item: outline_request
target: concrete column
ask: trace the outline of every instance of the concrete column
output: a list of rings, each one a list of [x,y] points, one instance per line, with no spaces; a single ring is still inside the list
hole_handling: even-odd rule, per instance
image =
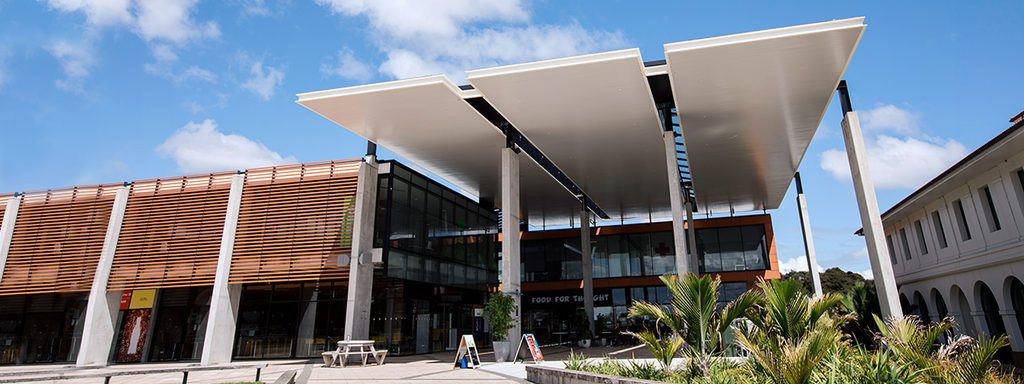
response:
[[[359,165],[351,249],[351,256],[349,260],[349,281],[347,295],[346,318],[344,336],[346,340],[368,340],[369,336],[371,303],[374,268],[373,257],[373,236],[377,190],[378,166],[374,156],[367,156],[365,160]]]
[[[236,325],[242,285],[229,285],[230,271],[233,249],[245,178],[245,174],[237,174],[232,177],[231,188],[229,193],[228,202],[214,283],[211,295],[211,301],[200,364],[204,366],[231,363]]]
[[[582,207],[580,216],[581,224],[580,230],[581,240],[581,263],[583,275],[583,290],[585,314],[587,317],[587,323],[592,337],[596,337],[594,311],[593,263],[590,224],[590,215],[585,204]]]
[[[20,195],[8,198],[5,209],[2,221],[0,224],[0,280],[2,278],[6,263],[17,217],[20,207],[22,196]]]
[[[109,277],[127,202],[130,192],[130,186],[122,186],[116,192],[106,233],[99,260],[97,264],[87,304],[84,320],[83,336],[76,361],[76,366],[104,366],[108,364],[115,333],[115,327],[120,301],[121,291],[107,291]]]
[[[502,153],[501,183],[502,217],[501,225],[502,241],[502,256],[501,285],[502,293],[511,296],[515,302],[515,309],[513,326],[508,333],[508,341],[513,345],[518,344],[521,337],[521,304],[520,247],[520,195],[519,158],[517,153],[511,148],[503,148]]]
[[[700,256],[697,253],[695,230],[695,222],[693,216],[693,210],[689,201],[687,201],[685,205],[687,228],[687,238],[688,248],[684,248],[682,254],[688,258],[691,272],[698,275],[700,274],[700,269],[699,261]],[[692,258],[688,254],[688,250],[693,252]]]
[[[687,242],[684,227],[684,216],[687,212],[688,200],[683,194],[677,161],[675,136],[673,130],[667,130],[662,132],[667,163],[670,204],[672,211],[673,240],[675,248],[675,261],[677,274],[681,275],[695,270],[691,268],[691,263],[688,259]]]
[[[1024,335],[1022,335],[1021,330],[1015,311],[1011,310],[999,311],[1007,332],[1007,337],[1009,340],[1012,352],[1024,352]]]
[[[795,173],[795,180],[797,191],[797,204],[802,228],[802,232],[807,260],[809,274],[811,278],[815,297],[821,297],[823,293],[822,290],[819,272],[816,260],[815,249],[808,216],[805,196],[803,192],[802,184],[799,172]]]
[[[883,318],[899,318],[903,316],[898,296],[898,292],[884,239],[884,233],[873,182],[870,175],[866,150],[857,112],[853,111],[847,111],[842,124],[845,144],[862,222],[863,230]]]

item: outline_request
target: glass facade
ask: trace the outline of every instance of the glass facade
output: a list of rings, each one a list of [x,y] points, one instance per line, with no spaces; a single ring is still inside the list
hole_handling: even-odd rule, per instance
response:
[[[241,298],[236,330],[237,334],[234,355],[235,359],[250,359],[304,357],[319,357],[323,351],[335,349],[337,341],[343,337],[347,288],[343,281],[320,281],[322,282],[254,284],[244,286]]]
[[[82,336],[84,321],[82,321],[87,301],[87,294],[44,294],[0,297],[0,364],[42,363],[75,361]]]
[[[379,347],[387,349],[390,354],[403,355],[455,350],[458,346],[459,335],[472,334],[479,345],[489,345],[489,337],[482,318],[479,314],[486,297],[486,292],[482,290],[461,288],[390,278],[379,278],[374,281],[373,302],[371,310],[370,335]]]
[[[593,278],[656,276],[675,272],[675,250],[671,232],[642,233],[593,236]],[[698,228],[696,234],[697,250],[700,257],[701,272],[759,271],[769,268],[765,226],[755,225],[714,228]],[[580,242],[578,237],[549,239],[523,240],[521,247],[521,277],[524,282],[582,279]]]
[[[151,347],[148,361],[163,361],[198,360],[201,355],[210,303],[210,297],[212,290],[208,287],[191,287],[189,288],[176,288],[160,290],[151,342]]]
[[[385,273],[387,277],[449,286],[485,288],[486,284],[497,284],[498,216],[493,209],[477,203],[395,162],[388,162],[390,171],[380,176],[378,182],[378,196],[375,238],[375,247],[382,248],[386,262]]]
[[[761,225],[749,225],[745,226],[714,228],[701,228],[696,230],[696,246],[699,256],[701,273],[766,270],[769,266],[765,227]]]

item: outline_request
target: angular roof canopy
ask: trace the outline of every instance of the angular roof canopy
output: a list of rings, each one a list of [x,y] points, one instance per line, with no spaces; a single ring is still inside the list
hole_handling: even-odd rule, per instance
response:
[[[612,219],[664,217],[671,213],[661,120],[654,100],[675,100],[698,206],[701,213],[777,209],[864,31],[863,17],[669,44],[665,44],[666,65],[646,68],[637,48],[468,71],[469,89],[460,89],[442,75],[299,94],[298,103],[362,137],[384,147],[458,187],[485,200],[500,204],[500,149],[506,145],[503,132],[477,106],[483,101],[514,127]],[[580,203],[570,192],[527,156],[522,157],[522,215],[533,225],[567,223],[579,214]],[[671,85],[671,95],[652,94],[651,80],[667,75]]]

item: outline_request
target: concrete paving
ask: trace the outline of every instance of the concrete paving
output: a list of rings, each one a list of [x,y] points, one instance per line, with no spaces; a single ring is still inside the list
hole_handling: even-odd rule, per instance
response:
[[[454,369],[455,352],[449,352],[421,355],[388,357],[385,364],[379,367],[371,362],[365,366],[350,363],[347,367],[324,368],[321,360],[278,360],[237,362],[219,366],[214,370],[191,363],[126,364],[100,368],[79,368],[65,364],[50,364],[0,367],[0,383],[100,384],[104,382],[104,377],[111,375],[110,383],[136,383],[159,384],[182,383],[182,370],[191,370],[188,376],[188,383],[203,384],[218,384],[238,382],[251,382],[255,380],[256,366],[266,366],[261,369],[261,382],[271,383],[284,373],[293,370],[297,372],[297,383],[465,383],[526,383],[525,366],[533,363],[495,363],[491,351],[481,353],[482,365],[477,369]],[[628,347],[597,347],[576,350],[592,358],[650,358],[646,348]],[[569,347],[543,347],[542,351],[546,360],[543,365],[563,368],[562,362],[570,352]]]

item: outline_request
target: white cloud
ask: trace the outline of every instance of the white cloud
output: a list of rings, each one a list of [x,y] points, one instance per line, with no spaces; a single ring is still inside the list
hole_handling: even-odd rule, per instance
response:
[[[808,265],[806,256],[798,256],[784,260],[779,260],[779,266],[780,272],[784,274],[789,272],[796,271],[808,271]],[[817,266],[819,273],[824,272],[825,269],[819,264]]]
[[[172,158],[177,164],[180,171],[187,173],[195,173],[267,166],[297,162],[293,156],[282,156],[260,143],[240,135],[219,132],[216,122],[209,118],[199,123],[190,122],[178,130],[157,148],[158,153]]]
[[[366,81],[373,77],[373,69],[366,63],[358,59],[350,48],[343,48],[333,57],[331,62],[322,63],[320,67],[320,71],[322,75],[357,81]]]
[[[865,138],[866,148],[870,172],[876,187],[882,189],[907,188],[917,188],[966,155],[966,148],[960,143],[951,139],[943,141],[939,139],[921,139],[910,137],[901,138],[885,135]],[[847,155],[844,150],[835,148],[824,151],[821,155],[820,166],[839,181],[852,181]]]
[[[64,78],[56,80],[56,86],[67,91],[82,92],[82,81],[89,76],[96,61],[92,49],[91,44],[87,42],[81,42],[75,43],[65,40],[58,40],[50,45],[47,49],[50,53],[61,65]]]
[[[277,87],[283,82],[284,74],[283,67],[264,66],[263,61],[257,61],[250,64],[250,78],[242,84],[243,88],[252,92],[264,100],[269,100],[274,94]]]
[[[862,126],[865,131],[891,131],[904,134],[912,134],[917,132],[919,117],[917,113],[907,109],[900,108],[891,104],[885,104],[866,111],[862,111],[858,113],[861,120]]]
[[[366,17],[375,35],[377,45],[387,58],[378,68],[381,73],[396,78],[404,78],[443,73],[456,81],[461,81],[465,75],[463,71],[469,69],[579,54],[627,46],[626,40],[620,32],[597,31],[589,30],[574,22],[566,25],[529,25],[530,14],[521,2],[493,0],[489,1],[413,1],[391,0],[372,1],[352,0],[317,0],[317,2],[342,15]]]
[[[189,79],[198,79],[211,82],[216,77],[207,70],[194,66],[176,73],[170,64],[178,60],[177,54],[169,44],[181,47],[191,42],[220,37],[220,30],[217,22],[196,20],[193,16],[198,0],[48,0],[49,8],[67,13],[82,13],[85,17],[85,39],[91,43],[83,47],[89,49],[88,56],[92,56],[91,49],[92,43],[99,40],[100,32],[103,28],[124,27],[151,45],[156,62],[143,65],[146,72],[168,78],[179,82]],[[86,70],[77,72],[83,74],[75,77],[69,74],[69,64],[85,64],[85,60],[74,60],[72,56],[65,55],[63,59],[54,54],[61,62],[68,79],[57,81],[63,89],[81,90],[81,83],[89,74],[88,66],[83,66]],[[77,57],[86,57],[84,53]]]
[[[858,272],[861,276],[868,280],[874,279],[873,278],[873,272],[870,268],[863,271],[859,272]]]
[[[193,19],[193,11],[199,0],[48,0],[50,8],[65,12],[80,12],[85,15],[87,24],[92,27],[128,26],[141,38],[147,41],[161,40],[175,43],[180,45],[192,40],[198,40],[208,38],[216,38],[220,36],[219,26],[213,21],[201,22]]]
[[[213,72],[195,65],[193,65],[181,70],[176,69],[177,65],[178,55],[172,47],[166,44],[154,44],[151,49],[155,62],[151,63],[147,63],[142,66],[147,73],[169,79],[178,84],[192,80],[197,80],[212,83],[217,82],[217,77]]]
[[[131,4],[131,0],[49,0],[49,7],[65,12],[81,12],[85,14],[87,22],[90,26],[100,27],[121,24],[128,24],[132,22],[133,18],[129,11]]]
[[[151,0],[149,1],[137,1],[135,9],[137,9],[134,28],[137,34],[147,41],[160,40],[170,41],[179,44],[183,44],[191,40],[198,40],[208,38],[218,38],[220,34],[219,26],[214,21],[202,22],[195,21],[192,16],[193,9],[198,0],[173,0],[161,1]]]

